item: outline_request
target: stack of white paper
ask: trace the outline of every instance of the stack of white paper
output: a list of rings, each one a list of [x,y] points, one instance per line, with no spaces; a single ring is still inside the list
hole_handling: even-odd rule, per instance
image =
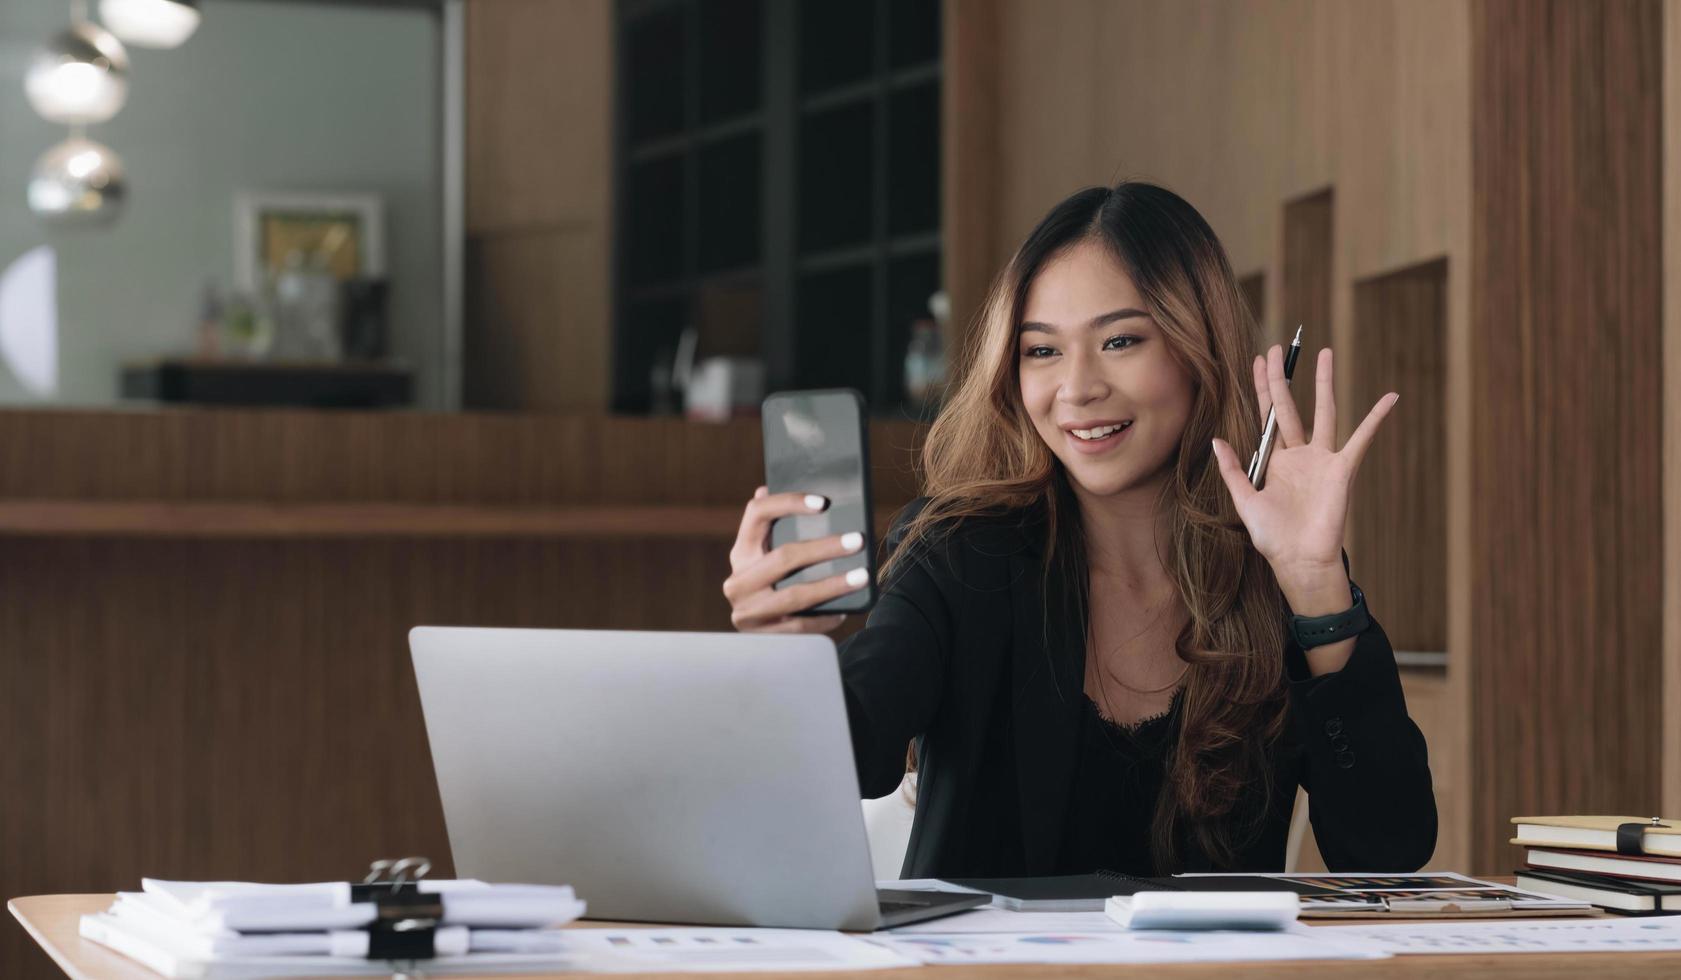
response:
[[[379,917],[373,902],[353,902],[350,885],[338,882],[280,885],[237,882],[193,883],[145,879],[140,892],[120,894],[108,912],[82,917],[80,935],[133,958],[166,977],[197,978],[356,974],[389,975],[389,964],[368,958],[371,937],[366,928]],[[562,931],[554,928],[580,917],[585,907],[569,887],[489,884],[470,880],[427,880],[423,890],[439,895],[443,913],[434,935],[435,958],[426,962],[429,973],[490,972],[568,968],[570,964]]]

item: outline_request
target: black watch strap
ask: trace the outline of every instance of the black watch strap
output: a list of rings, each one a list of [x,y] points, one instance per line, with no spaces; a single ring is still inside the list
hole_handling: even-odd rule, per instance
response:
[[[1342,612],[1318,617],[1291,616],[1289,623],[1291,632],[1298,645],[1304,650],[1335,643],[1359,634],[1369,627],[1371,622],[1367,609],[1363,593],[1351,579],[1349,584],[1353,599],[1352,607]]]

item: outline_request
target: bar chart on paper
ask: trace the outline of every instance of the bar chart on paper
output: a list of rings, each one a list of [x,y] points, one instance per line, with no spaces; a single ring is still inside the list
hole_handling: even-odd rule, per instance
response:
[[[822,930],[676,927],[672,928],[581,928],[566,930],[573,949],[587,970],[614,972],[698,972],[840,970],[914,966],[919,961],[859,938]]]
[[[1642,918],[1544,921],[1391,924],[1334,927],[1337,933],[1370,941],[1392,954],[1545,953],[1650,952],[1681,950],[1681,915]]]
[[[1344,939],[1339,930],[1298,928],[1279,932],[1188,932],[1144,931],[1091,933],[1005,933],[893,934],[888,937],[873,937],[871,941],[925,963],[1161,963],[1224,962],[1300,959],[1379,959],[1389,955],[1358,939]]]

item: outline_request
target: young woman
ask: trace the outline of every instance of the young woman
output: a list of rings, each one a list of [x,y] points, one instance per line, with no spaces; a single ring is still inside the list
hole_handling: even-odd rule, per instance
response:
[[[991,295],[960,383],[932,426],[924,448],[925,494],[894,521],[880,599],[863,629],[842,644],[840,658],[860,781],[865,796],[881,796],[899,786],[911,741],[919,777],[906,877],[1010,876],[1113,871],[1280,870],[1296,786],[1306,787],[1319,850],[1332,870],[1409,871],[1424,865],[1435,847],[1436,815],[1423,737],[1408,716],[1391,647],[1349,578],[1342,545],[1349,493],[1360,459],[1398,395],[1385,395],[1338,451],[1330,349],[1317,356],[1313,429],[1306,431],[1284,380],[1281,347],[1246,364],[1256,332],[1222,247],[1204,219],[1183,199],[1155,185],[1129,182],[1080,191],[1051,210],[1013,257]],[[842,577],[778,591],[771,586],[791,571],[847,552],[840,536],[765,549],[770,521],[809,510],[803,494],[767,495],[762,487],[746,508],[724,589],[742,631],[830,631],[840,620],[793,615],[852,589]],[[1279,438],[1261,491],[1251,488],[1244,467],[1270,405],[1277,405]]]

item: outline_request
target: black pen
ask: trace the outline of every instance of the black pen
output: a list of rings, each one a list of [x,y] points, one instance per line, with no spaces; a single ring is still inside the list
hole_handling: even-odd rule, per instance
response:
[[[1266,468],[1276,434],[1276,406],[1270,406],[1259,447],[1252,457],[1248,475],[1253,487],[1258,490],[1262,487]],[[1294,339],[1285,352],[1284,368],[1283,373],[1286,384],[1290,384],[1301,348],[1302,326],[1299,324]]]

